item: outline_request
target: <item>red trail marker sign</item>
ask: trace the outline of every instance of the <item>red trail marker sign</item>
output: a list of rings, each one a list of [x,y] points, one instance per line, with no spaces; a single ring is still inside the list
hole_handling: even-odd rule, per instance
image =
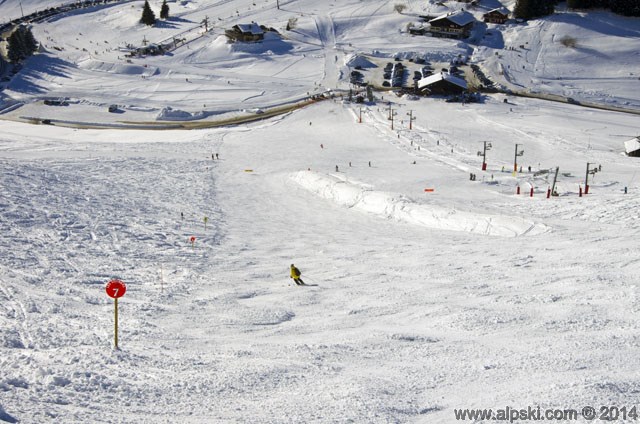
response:
[[[105,288],[105,290],[108,296],[114,299],[114,303],[115,307],[114,312],[114,335],[115,349],[118,349],[118,298],[122,297],[126,292],[126,287],[125,283],[120,280],[115,279],[108,282]]]
[[[120,280],[115,279],[108,282],[105,288],[107,295],[112,298],[116,299],[123,296],[126,291],[126,285]]]

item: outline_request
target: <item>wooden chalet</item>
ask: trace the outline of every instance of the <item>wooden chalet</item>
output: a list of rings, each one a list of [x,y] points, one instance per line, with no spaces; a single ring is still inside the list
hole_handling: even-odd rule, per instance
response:
[[[424,95],[444,95],[461,94],[467,90],[467,84],[465,80],[445,72],[441,72],[436,74],[426,77],[418,81],[417,88],[418,88],[418,92]]]
[[[238,41],[243,42],[255,42],[262,41],[264,38],[265,31],[262,27],[255,23],[249,24],[238,24],[233,26],[231,30],[226,30],[225,33],[230,42],[234,42]]]
[[[510,11],[502,6],[501,8],[497,8],[492,10],[488,12],[483,15],[483,19],[485,23],[504,24],[509,18]]]
[[[635,157],[640,157],[640,136],[638,136],[624,143],[625,147],[625,151],[628,156]]]
[[[429,21],[431,26],[429,32],[435,37],[441,37],[457,39],[461,39],[468,38],[476,20],[472,14],[463,10],[461,10],[456,12],[445,14]]]
[[[425,35],[426,31],[427,33],[427,28],[423,27],[424,26],[414,27],[413,26],[409,28],[409,34],[412,35]]]

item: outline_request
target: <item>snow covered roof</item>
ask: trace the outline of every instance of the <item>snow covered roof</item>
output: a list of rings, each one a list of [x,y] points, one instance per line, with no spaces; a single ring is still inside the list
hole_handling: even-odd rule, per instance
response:
[[[250,33],[254,35],[259,35],[265,33],[263,31],[258,24],[254,23],[250,23],[252,24],[240,24],[236,25],[241,32],[244,33]]]
[[[475,17],[470,13],[464,10],[460,10],[455,12],[442,15],[433,19],[428,22],[432,23],[441,20],[445,19],[450,21],[460,26],[464,26],[469,24],[475,21]]]
[[[442,80],[444,80],[453,84],[457,85],[463,89],[467,89],[467,85],[466,81],[462,79],[445,72],[440,72],[419,80],[418,84],[418,88],[421,89]]]
[[[626,153],[630,153],[635,151],[640,150],[640,136],[638,136],[624,143]]]
[[[355,54],[350,57],[349,56],[346,62],[347,66],[352,67],[371,68],[378,67],[375,64],[365,57],[361,55],[360,55]]]
[[[501,7],[488,11],[490,12],[485,13],[485,15],[491,14],[496,12],[501,14],[505,16],[509,16],[510,12],[507,8],[503,7]]]

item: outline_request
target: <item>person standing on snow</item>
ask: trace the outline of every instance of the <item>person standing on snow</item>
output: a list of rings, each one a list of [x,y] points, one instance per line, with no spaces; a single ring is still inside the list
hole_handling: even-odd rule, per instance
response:
[[[304,285],[305,283],[300,279],[301,274],[300,270],[292,264],[291,263],[290,270],[290,276],[294,281],[297,285]]]

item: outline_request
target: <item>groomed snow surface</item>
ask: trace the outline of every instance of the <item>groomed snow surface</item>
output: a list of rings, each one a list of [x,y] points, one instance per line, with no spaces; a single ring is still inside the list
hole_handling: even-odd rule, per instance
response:
[[[0,121],[0,422],[41,423],[453,423],[457,408],[573,408],[612,406],[633,408],[640,392],[640,320],[638,240],[640,236],[638,159],[624,156],[624,143],[640,133],[638,116],[526,98],[487,96],[482,103],[462,105],[435,99],[411,99],[384,92],[370,105],[354,105],[332,98],[275,118],[238,126],[188,131],[100,130]],[[409,36],[401,31],[418,14],[441,14],[443,6],[409,2],[410,10],[400,15],[385,1],[281,1],[281,12],[270,3],[169,1],[174,19],[150,30],[138,24],[140,1],[74,12],[33,28],[49,52],[34,56],[3,92],[4,119],[26,116],[112,125],[170,119],[199,121],[289,102],[329,88],[347,89],[350,60],[384,62],[422,52],[435,60],[470,53],[467,43]],[[169,55],[125,62],[114,47],[135,40],[157,41],[197,25],[207,15],[217,29]],[[223,28],[253,21],[281,29],[294,16],[298,26],[283,40],[253,46],[229,46],[220,35]],[[612,103],[637,103],[636,80],[627,75],[609,76],[606,62],[593,61],[594,75],[612,77]],[[122,278],[128,290],[119,301],[119,350],[114,349],[114,302],[104,293],[107,281]],[[541,25],[566,31],[556,16],[544,24],[493,29],[517,44]],[[563,49],[537,50],[535,66],[560,66]],[[578,75],[564,86],[568,93],[589,96],[592,82]],[[291,262],[300,268],[308,287],[295,287],[288,276]],[[634,73],[635,56],[617,53],[617,66]],[[491,68],[495,51],[485,45],[473,54]],[[522,78],[513,78],[513,84],[546,76],[526,67]],[[69,97],[69,106],[43,106],[47,97]],[[483,141],[491,141],[486,171],[481,171]],[[557,197],[545,198],[558,166]],[[580,197],[587,168],[600,171],[589,175],[589,194]],[[15,2],[0,1],[0,10],[18,14]],[[503,53],[504,64],[515,63],[518,53]],[[120,104],[122,113],[107,113],[109,104]],[[625,38],[618,48],[629,50],[632,43]],[[22,0],[26,13],[36,2]],[[612,42],[603,32],[602,45]],[[518,171],[512,172],[517,150]]]
[[[515,118],[503,102],[464,106],[427,101],[421,111],[434,129],[426,130],[423,117],[412,131],[391,132],[383,109],[370,108],[359,125],[355,108],[331,100],[264,123],[208,131],[77,131],[61,128],[2,123],[1,274],[0,404],[8,417],[25,422],[453,422],[453,409],[537,405],[556,408],[633,403],[638,389],[638,263],[634,253],[639,231],[636,162],[620,154],[614,133],[632,131],[635,117],[605,112],[588,112],[588,119],[565,119],[576,107],[561,104],[548,111],[541,101],[528,100]],[[532,197],[515,195],[515,185],[532,179],[528,171],[515,177],[501,169],[510,162],[512,128],[499,137],[500,128],[515,119],[527,142],[525,155],[544,164],[562,163],[563,173],[559,198],[545,199],[546,182]],[[129,290],[119,303],[119,351],[113,351],[113,302],[103,290],[110,278],[123,278]],[[492,135],[494,157],[487,172],[478,170],[475,130]],[[577,191],[586,159],[603,164],[586,197],[579,198]],[[287,276],[289,263],[296,263],[310,287],[294,287]],[[590,127],[592,145],[567,142]],[[553,122],[573,123],[558,134]],[[457,129],[446,125],[451,116],[459,117]],[[479,177],[470,182],[466,165]],[[490,215],[494,224],[489,231],[484,226]]]

